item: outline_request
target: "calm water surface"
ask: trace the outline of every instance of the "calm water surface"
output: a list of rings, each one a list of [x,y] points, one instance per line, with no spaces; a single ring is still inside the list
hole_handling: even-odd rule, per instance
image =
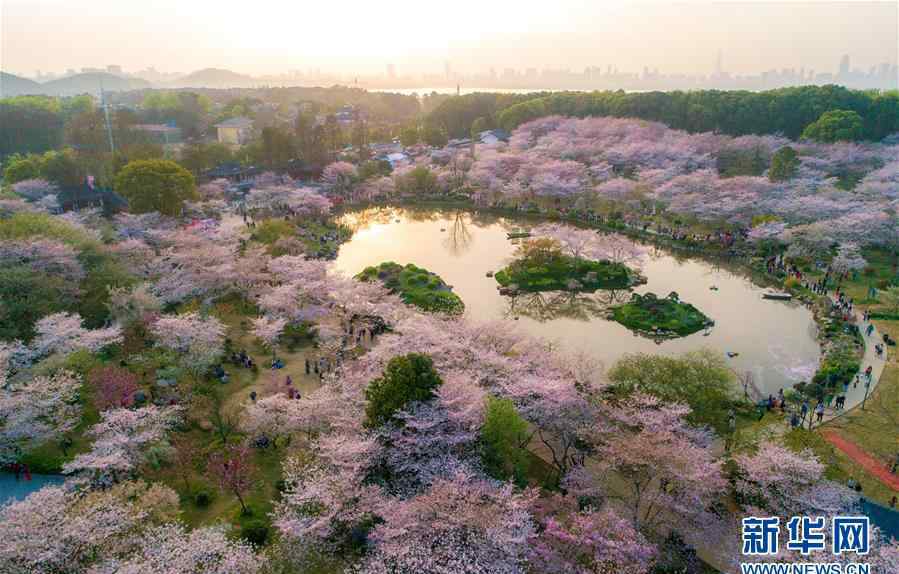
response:
[[[31,475],[31,480],[26,480],[22,474],[17,480],[13,473],[0,473],[0,506],[20,500],[22,500],[32,493],[45,486],[58,485],[63,483],[66,477],[59,475],[47,475],[35,474]]]
[[[464,301],[468,318],[478,321],[519,318],[509,326],[557,342],[568,351],[585,351],[602,361],[607,368],[625,353],[641,352],[675,354],[707,347],[723,354],[731,367],[741,375],[749,371],[760,390],[768,394],[811,377],[820,357],[811,312],[796,303],[762,300],[763,289],[738,273],[699,259],[677,259],[669,252],[648,248],[641,268],[648,282],[636,289],[639,293],[651,291],[662,297],[675,290],[683,300],[693,304],[716,322],[710,331],[659,343],[635,334],[619,324],[602,318],[603,306],[628,300],[629,293],[597,291],[596,295],[546,294],[506,297],[498,294],[496,281],[485,273],[499,270],[512,260],[516,244],[505,236],[509,230],[520,227],[527,228],[531,223],[451,210],[408,210],[376,208],[346,214],[343,221],[355,229],[354,237],[341,247],[336,263],[337,270],[354,275],[367,266],[390,260],[403,264],[412,263],[439,274]],[[728,351],[739,355],[727,358]]]

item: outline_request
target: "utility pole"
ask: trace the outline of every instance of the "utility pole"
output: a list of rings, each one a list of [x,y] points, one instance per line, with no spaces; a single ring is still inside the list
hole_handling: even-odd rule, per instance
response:
[[[866,400],[867,400],[870,388],[871,382],[871,377],[868,377],[865,384],[865,393],[862,404],[861,408],[864,412],[865,408]]]
[[[103,89],[102,78],[100,81],[101,100],[101,104],[103,107],[107,134],[110,151],[114,156],[115,152],[115,148],[112,129],[111,127],[109,113],[108,104],[105,97],[105,92]]]

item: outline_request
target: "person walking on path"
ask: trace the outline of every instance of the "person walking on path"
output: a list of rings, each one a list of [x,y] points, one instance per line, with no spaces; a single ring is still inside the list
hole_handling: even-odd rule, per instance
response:
[[[823,418],[825,409],[824,403],[820,401],[817,404],[815,409],[816,419],[819,424],[823,422]]]

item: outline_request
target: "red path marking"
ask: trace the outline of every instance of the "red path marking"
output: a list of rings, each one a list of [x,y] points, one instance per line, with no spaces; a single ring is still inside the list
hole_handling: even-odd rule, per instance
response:
[[[834,431],[829,429],[825,429],[821,431],[825,439],[847,455],[854,461],[863,467],[869,473],[877,478],[884,484],[894,490],[899,491],[899,475],[891,474],[888,467],[881,462],[870,455],[853,442],[842,437]]]

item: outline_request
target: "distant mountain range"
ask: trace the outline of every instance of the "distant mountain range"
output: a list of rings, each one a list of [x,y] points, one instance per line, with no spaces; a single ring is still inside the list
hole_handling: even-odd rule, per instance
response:
[[[68,96],[86,93],[99,93],[101,85],[106,92],[136,90],[154,87],[159,88],[245,88],[259,86],[261,81],[250,76],[224,69],[206,68],[188,74],[170,82],[159,82],[155,83],[136,77],[124,77],[102,72],[77,74],[41,83],[30,79],[0,71],[0,97],[8,97],[22,95],[35,95]]]
[[[260,81],[250,76],[237,73],[226,69],[208,68],[199,70],[177,79],[165,85],[169,87],[206,88],[238,88],[253,87],[259,85]]]
[[[24,95],[35,95],[68,96],[89,93],[99,93],[101,87],[106,91],[124,91],[142,89],[151,87],[150,82],[136,78],[128,78],[106,73],[82,73],[42,83],[10,74],[0,72],[0,96],[5,97]]]
[[[39,93],[42,87],[39,83],[29,79],[10,74],[0,71],[0,96],[4,97]]]

